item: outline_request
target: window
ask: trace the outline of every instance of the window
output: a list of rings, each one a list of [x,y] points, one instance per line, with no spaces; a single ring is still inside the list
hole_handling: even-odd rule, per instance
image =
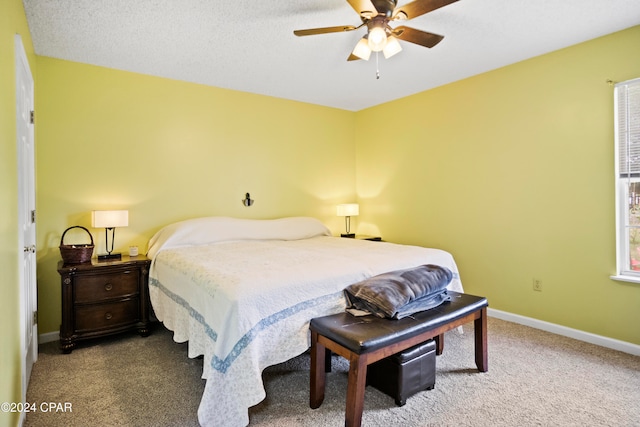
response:
[[[616,179],[616,217],[617,239],[617,278],[640,282],[640,78],[616,84],[614,94],[616,163],[615,167]]]

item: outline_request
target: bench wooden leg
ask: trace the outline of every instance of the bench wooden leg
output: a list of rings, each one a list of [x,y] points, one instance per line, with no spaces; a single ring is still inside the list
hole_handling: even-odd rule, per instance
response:
[[[311,355],[310,378],[310,407],[314,409],[318,408],[322,403],[324,399],[326,377],[325,366],[326,350],[324,346],[318,342],[318,334],[312,330],[311,335]]]
[[[436,336],[434,338],[436,345],[436,355],[440,355],[443,353],[444,343],[444,333]]]
[[[480,372],[488,372],[488,360],[487,337],[487,312],[486,307],[481,309],[479,317],[474,320],[475,344],[475,362],[477,367]]]
[[[350,356],[350,367],[348,377],[347,397],[345,417],[345,427],[361,427],[364,404],[364,398],[366,383],[367,364],[366,357],[361,357],[353,352]]]
[[[331,362],[332,356],[332,351],[328,349],[327,350],[325,346],[325,372],[327,372],[327,373],[332,371],[332,366]]]

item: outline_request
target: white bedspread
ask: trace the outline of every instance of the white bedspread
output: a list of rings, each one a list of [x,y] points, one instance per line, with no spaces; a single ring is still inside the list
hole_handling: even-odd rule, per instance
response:
[[[246,426],[249,422],[248,409],[265,398],[261,375],[263,368],[283,362],[304,352],[309,346],[308,324],[311,318],[340,312],[345,309],[344,288],[348,285],[380,273],[430,263],[450,268],[454,277],[447,289],[462,292],[458,269],[452,256],[443,250],[324,236],[297,240],[256,240],[226,241],[165,249],[156,252],[150,272],[149,291],[155,314],[173,334],[176,342],[189,341],[189,357],[204,355],[203,376],[207,381],[198,412],[199,423],[204,426]]]

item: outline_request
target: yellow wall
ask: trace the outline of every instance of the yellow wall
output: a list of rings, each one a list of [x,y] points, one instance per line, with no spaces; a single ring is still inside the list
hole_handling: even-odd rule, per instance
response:
[[[116,245],[119,251],[134,243],[144,251],[149,237],[162,226],[175,220],[204,215],[223,215],[258,218],[298,215],[315,215],[339,233],[344,225],[334,215],[335,204],[360,199],[361,214],[355,223],[360,233],[380,233],[386,240],[440,247],[451,251],[458,261],[467,292],[486,295],[494,308],[640,344],[639,286],[610,281],[609,275],[614,273],[613,150],[612,88],[604,81],[629,79],[640,75],[640,59],[626,52],[634,52],[640,40],[640,27],[618,33],[357,113],[124,72],[38,56],[37,113],[39,306],[41,333],[58,331],[60,319],[60,282],[55,270],[61,233],[72,224],[90,226],[90,210],[106,208],[130,209],[130,226],[117,230]],[[92,229],[98,252],[104,247],[103,231]],[[249,191],[257,204],[247,209],[239,201]],[[383,134],[369,123],[389,123],[393,131]],[[543,293],[532,291],[533,277],[543,281]]]
[[[209,215],[263,218],[301,215],[318,217],[339,233],[341,223],[335,215],[335,204],[355,201],[355,169],[354,116],[351,112],[86,65],[38,56],[39,77],[36,98],[37,119],[38,203],[38,273],[40,333],[60,330],[60,279],[56,270],[61,235],[68,226],[79,224],[92,230],[97,252],[104,253],[104,229],[91,229],[90,211],[96,209],[129,209],[129,227],[116,229],[116,250],[127,251],[129,245],[138,245],[143,253],[149,238],[161,227],[176,220]],[[248,191],[256,202],[249,209],[240,202]],[[64,243],[84,242],[82,234],[68,235]]]
[[[10,0],[0,2],[0,272],[0,292],[2,296],[0,300],[0,402],[21,402],[21,363],[19,309],[20,300],[19,287],[19,262],[21,253],[18,249],[18,217],[17,171],[15,57],[14,39],[16,34],[20,34],[30,63],[32,73],[35,77],[35,57],[23,6],[21,0]],[[0,412],[0,426],[12,426],[18,423],[18,414]]]
[[[604,80],[622,81],[640,76],[640,26],[618,33],[364,111],[355,113],[100,68],[35,56],[21,0],[0,2],[0,272],[0,402],[21,400],[20,363],[15,107],[14,34],[21,34],[36,82],[38,209],[38,270],[40,333],[58,331],[60,319],[59,281],[55,270],[61,233],[72,224],[90,226],[89,211],[104,208],[125,208],[130,210],[130,226],[117,231],[118,250],[135,243],[144,250],[148,239],[162,224],[203,214],[263,218],[294,215],[315,215],[339,232],[343,224],[334,216],[335,203],[354,201],[357,190],[362,212],[357,222],[360,232],[381,233],[386,240],[441,247],[454,253],[467,291],[488,296],[491,307],[635,343],[640,345],[640,287],[609,280],[614,271],[613,152],[612,90]],[[0,413],[0,427],[17,425],[17,414]],[[257,203],[245,209],[239,201],[248,190]],[[380,134],[371,122],[393,124],[391,133]],[[532,292],[533,277],[543,280],[543,293]],[[98,249],[104,244],[100,230],[92,230]]]
[[[361,205],[360,226],[378,230],[386,240],[445,248],[453,253],[458,262],[466,292],[487,296],[492,308],[531,317],[640,345],[640,285],[612,281],[609,276],[615,273],[615,241],[613,149],[613,89],[605,80],[622,81],[640,76],[640,26],[383,105],[357,113],[357,191]],[[385,134],[369,123],[388,123],[391,130]],[[532,291],[533,277],[542,280],[543,292]]]

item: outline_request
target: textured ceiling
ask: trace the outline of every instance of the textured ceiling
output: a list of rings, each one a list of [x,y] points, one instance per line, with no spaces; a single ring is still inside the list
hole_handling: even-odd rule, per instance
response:
[[[369,61],[345,61],[355,44],[367,32],[364,27],[355,31],[300,37],[293,36],[293,30],[342,25],[360,25],[360,18],[345,0],[283,0],[277,1],[219,0],[23,0],[36,53],[45,56],[316,104],[354,111],[386,102],[640,24],[640,0],[462,0],[401,24],[446,36],[432,50],[402,41],[403,51],[388,60],[381,55],[377,65],[375,53]],[[409,1],[398,0],[400,6]]]

